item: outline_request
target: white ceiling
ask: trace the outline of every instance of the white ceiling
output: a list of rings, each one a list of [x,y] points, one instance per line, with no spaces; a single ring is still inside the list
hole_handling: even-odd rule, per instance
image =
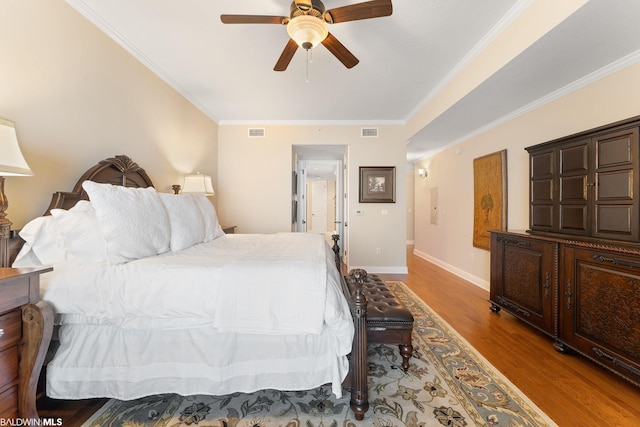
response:
[[[330,25],[329,31],[361,61],[355,68],[347,69],[321,45],[314,50],[306,82],[306,51],[298,49],[286,72],[274,72],[273,68],[288,39],[285,26],[252,24],[224,25],[218,17],[222,14],[248,14],[289,16],[289,0],[66,0],[76,9],[218,123],[349,124],[406,124],[479,48],[534,0],[394,0],[392,16]],[[413,161],[496,124],[525,110],[640,59],[640,0],[590,0],[589,2],[426,126],[408,140],[408,160]],[[325,0],[326,9],[358,3],[362,0]]]

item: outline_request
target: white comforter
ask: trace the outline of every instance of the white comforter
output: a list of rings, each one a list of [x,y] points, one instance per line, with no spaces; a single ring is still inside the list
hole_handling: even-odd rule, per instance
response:
[[[249,392],[260,389],[303,390],[331,382],[334,395],[342,396],[341,383],[347,374],[354,329],[348,304],[342,293],[339,275],[333,264],[333,254],[321,235],[283,233],[274,235],[229,235],[180,251],[118,265],[96,264],[58,264],[42,278],[43,298],[52,304],[58,316],[60,347],[47,368],[47,396],[63,399],[79,399],[95,397],[111,397],[126,400],[159,393],[199,394],[225,394],[240,391]]]
[[[210,325],[220,332],[283,334],[308,333],[319,334],[325,324],[339,329],[349,310],[342,296],[338,276],[331,262],[332,253],[322,236],[302,233],[280,233],[269,235],[229,235],[176,252],[115,265],[64,263],[56,265],[54,273],[45,279],[43,299],[52,303],[56,313],[66,315],[61,319],[67,323],[106,323],[128,329],[171,328]]]

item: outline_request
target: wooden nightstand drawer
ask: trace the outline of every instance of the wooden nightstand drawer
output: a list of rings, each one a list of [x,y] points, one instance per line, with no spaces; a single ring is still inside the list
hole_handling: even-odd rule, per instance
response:
[[[21,310],[15,310],[0,316],[0,350],[6,347],[17,344],[21,337]]]
[[[36,396],[38,379],[51,337],[53,318],[53,311],[47,303],[39,300],[39,275],[53,269],[50,268],[35,269],[23,268],[0,268],[0,420],[14,418],[37,419]]]
[[[20,306],[29,303],[29,277],[17,277],[5,281],[0,287],[0,313]]]
[[[5,387],[18,379],[19,372],[18,347],[14,346],[6,349],[0,353],[0,390],[4,389]]]
[[[18,417],[18,389],[17,384],[0,394],[0,419],[9,419]]]

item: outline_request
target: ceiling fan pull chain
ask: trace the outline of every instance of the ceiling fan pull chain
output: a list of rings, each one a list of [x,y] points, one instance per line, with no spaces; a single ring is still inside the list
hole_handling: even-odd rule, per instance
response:
[[[310,63],[309,57],[310,53],[310,49],[307,49],[306,52],[307,59],[306,62],[306,83],[309,83],[309,61]]]

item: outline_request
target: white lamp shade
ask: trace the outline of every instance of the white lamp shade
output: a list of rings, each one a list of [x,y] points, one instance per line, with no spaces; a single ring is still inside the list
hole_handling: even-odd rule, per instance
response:
[[[197,173],[199,174],[185,175],[184,183],[182,189],[182,193],[201,193],[210,196],[216,195],[213,188],[212,183],[211,176]]]
[[[20,149],[15,129],[15,125],[12,121],[0,118],[0,176],[32,176],[33,174]]]
[[[291,19],[287,25],[287,31],[290,37],[301,47],[307,49],[310,47],[315,47],[327,37],[328,31],[326,23],[322,19],[307,15],[301,15]],[[309,46],[305,46],[305,43],[309,43]]]

